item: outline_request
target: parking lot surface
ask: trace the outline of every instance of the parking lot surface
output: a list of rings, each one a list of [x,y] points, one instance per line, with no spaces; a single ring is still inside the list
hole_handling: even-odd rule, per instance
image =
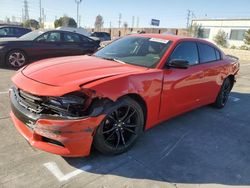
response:
[[[232,92],[228,103],[225,108],[220,110],[207,106],[182,115],[165,122],[145,132],[139,140],[131,150],[121,155],[113,156],[105,156],[93,150],[89,157],[77,158],[66,158],[41,151],[30,146],[14,127],[9,116],[10,108],[8,96],[8,90],[11,85],[10,77],[16,73],[12,70],[0,69],[0,170],[0,187],[100,187],[104,188],[115,187],[136,187],[152,187],[156,188],[161,187],[229,187],[250,187],[250,67],[250,62],[241,62],[241,71],[237,82]]]

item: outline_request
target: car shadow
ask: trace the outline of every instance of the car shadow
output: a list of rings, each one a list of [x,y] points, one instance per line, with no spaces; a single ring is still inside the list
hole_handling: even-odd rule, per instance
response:
[[[131,150],[121,155],[111,156],[105,156],[94,150],[89,157],[79,158],[64,158],[67,163],[76,168],[81,168],[85,165],[89,165],[92,167],[88,172],[96,174],[106,175],[106,174],[135,179],[145,179],[173,183],[204,184],[208,184],[212,183],[230,185],[250,185],[250,139],[249,135],[250,131],[250,112],[250,94],[242,93],[232,92],[227,106],[223,109],[218,110],[210,106],[200,108],[167,121],[145,132]]]

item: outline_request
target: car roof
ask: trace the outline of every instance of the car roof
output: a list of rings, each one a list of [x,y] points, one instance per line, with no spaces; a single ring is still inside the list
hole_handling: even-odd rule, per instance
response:
[[[206,40],[196,38],[188,37],[174,35],[168,34],[170,35],[156,34],[131,34],[133,35],[129,35],[132,36],[144,37],[151,38],[156,38],[166,40],[170,40],[174,42],[176,42],[182,40],[191,40],[200,41],[204,41]]]
[[[208,41],[203,39],[191,37],[179,36],[175,35],[171,35],[155,34],[131,34],[133,35],[128,35],[131,36],[143,37],[150,38],[156,38],[160,39],[173,41],[175,43],[181,41],[193,41],[205,43],[217,48],[219,48],[216,45],[211,42]]]

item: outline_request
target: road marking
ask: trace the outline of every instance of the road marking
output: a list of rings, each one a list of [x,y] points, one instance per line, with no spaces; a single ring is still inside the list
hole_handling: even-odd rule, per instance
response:
[[[8,91],[3,91],[5,92],[0,92],[0,94],[8,94],[10,92]]]
[[[229,96],[230,100],[234,101],[232,102],[236,102],[240,101],[240,98],[230,96],[230,98]]]
[[[66,174],[63,174],[62,172],[59,168],[55,162],[49,162],[44,164],[43,164],[60,182],[69,180],[70,179],[75,176],[76,176],[85,171],[87,171],[93,168],[92,167],[91,165],[85,165],[81,167],[81,168]]]

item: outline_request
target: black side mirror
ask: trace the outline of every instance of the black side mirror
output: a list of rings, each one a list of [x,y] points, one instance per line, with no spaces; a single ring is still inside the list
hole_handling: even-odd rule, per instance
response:
[[[187,69],[189,66],[189,62],[186,60],[178,59],[174,59],[170,61],[167,65],[167,67],[170,67],[182,69]]]

